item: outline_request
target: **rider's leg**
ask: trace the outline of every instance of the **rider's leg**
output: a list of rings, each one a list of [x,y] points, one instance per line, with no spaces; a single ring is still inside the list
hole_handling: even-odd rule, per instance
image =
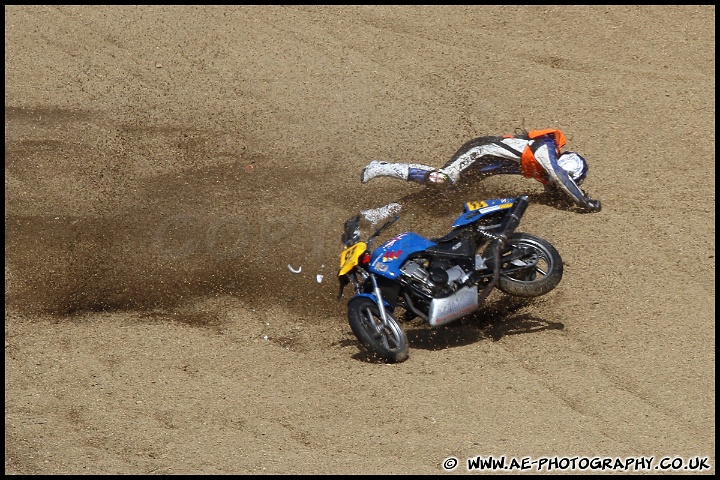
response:
[[[448,176],[432,167],[420,164],[392,163],[374,160],[369,163],[363,170],[361,176],[362,183],[366,183],[377,177],[386,177],[395,178],[418,183],[443,183],[449,180]]]
[[[463,174],[470,169],[484,176],[500,174],[520,174],[520,163],[521,153],[528,141],[523,139],[507,138],[499,139],[495,137],[480,137],[464,144],[439,171],[447,175],[453,183],[458,182]]]

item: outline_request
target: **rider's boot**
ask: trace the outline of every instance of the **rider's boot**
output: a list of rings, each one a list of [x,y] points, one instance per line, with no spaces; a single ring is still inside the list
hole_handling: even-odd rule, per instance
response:
[[[362,170],[361,177],[361,182],[366,183],[377,177],[390,177],[404,180],[408,180],[409,164],[392,163],[381,161],[373,160]]]
[[[399,213],[402,208],[400,204],[396,203],[391,203],[384,206],[373,209],[361,210],[360,213],[371,225],[373,227],[393,215]]]

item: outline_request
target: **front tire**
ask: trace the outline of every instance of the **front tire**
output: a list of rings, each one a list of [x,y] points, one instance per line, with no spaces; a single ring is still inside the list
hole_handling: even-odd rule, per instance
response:
[[[383,324],[377,304],[368,297],[357,297],[348,301],[348,317],[351,328],[356,337],[364,348],[386,361],[394,363],[402,362],[408,358],[409,348],[407,337],[395,318],[387,310],[388,326]]]
[[[560,255],[556,248],[546,240],[527,233],[516,232],[509,239],[500,257],[501,269],[501,275],[498,282],[497,288],[506,294],[518,297],[528,298],[542,296],[553,290],[561,281],[563,274],[563,263]],[[517,258],[512,254],[520,249],[526,249],[527,253]],[[487,253],[487,258],[492,258],[495,249],[491,247]]]

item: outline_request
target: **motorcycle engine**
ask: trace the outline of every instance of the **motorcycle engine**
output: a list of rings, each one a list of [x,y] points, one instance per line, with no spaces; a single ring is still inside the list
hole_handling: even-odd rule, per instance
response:
[[[443,259],[417,259],[407,262],[401,269],[402,274],[410,283],[421,291],[435,298],[443,297],[451,294],[458,290],[468,278],[469,274],[457,264],[452,264],[448,261]]]

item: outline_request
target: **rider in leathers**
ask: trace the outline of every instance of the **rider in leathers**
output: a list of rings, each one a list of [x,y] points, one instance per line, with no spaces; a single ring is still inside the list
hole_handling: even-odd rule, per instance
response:
[[[566,144],[566,138],[560,130],[544,129],[515,135],[478,137],[465,143],[441,169],[420,164],[394,163],[372,161],[362,171],[361,180],[363,184],[377,177],[391,177],[419,183],[455,183],[459,181],[461,174],[469,169],[480,173],[483,177],[499,174],[516,174],[535,179],[545,185],[546,190],[564,195],[580,208],[589,212],[600,212],[601,202],[588,196],[580,187],[588,172],[588,165],[584,158],[575,152],[561,152],[562,147]],[[398,204],[390,204],[377,209],[360,212],[373,223],[377,223],[379,217],[393,214],[401,208]]]

